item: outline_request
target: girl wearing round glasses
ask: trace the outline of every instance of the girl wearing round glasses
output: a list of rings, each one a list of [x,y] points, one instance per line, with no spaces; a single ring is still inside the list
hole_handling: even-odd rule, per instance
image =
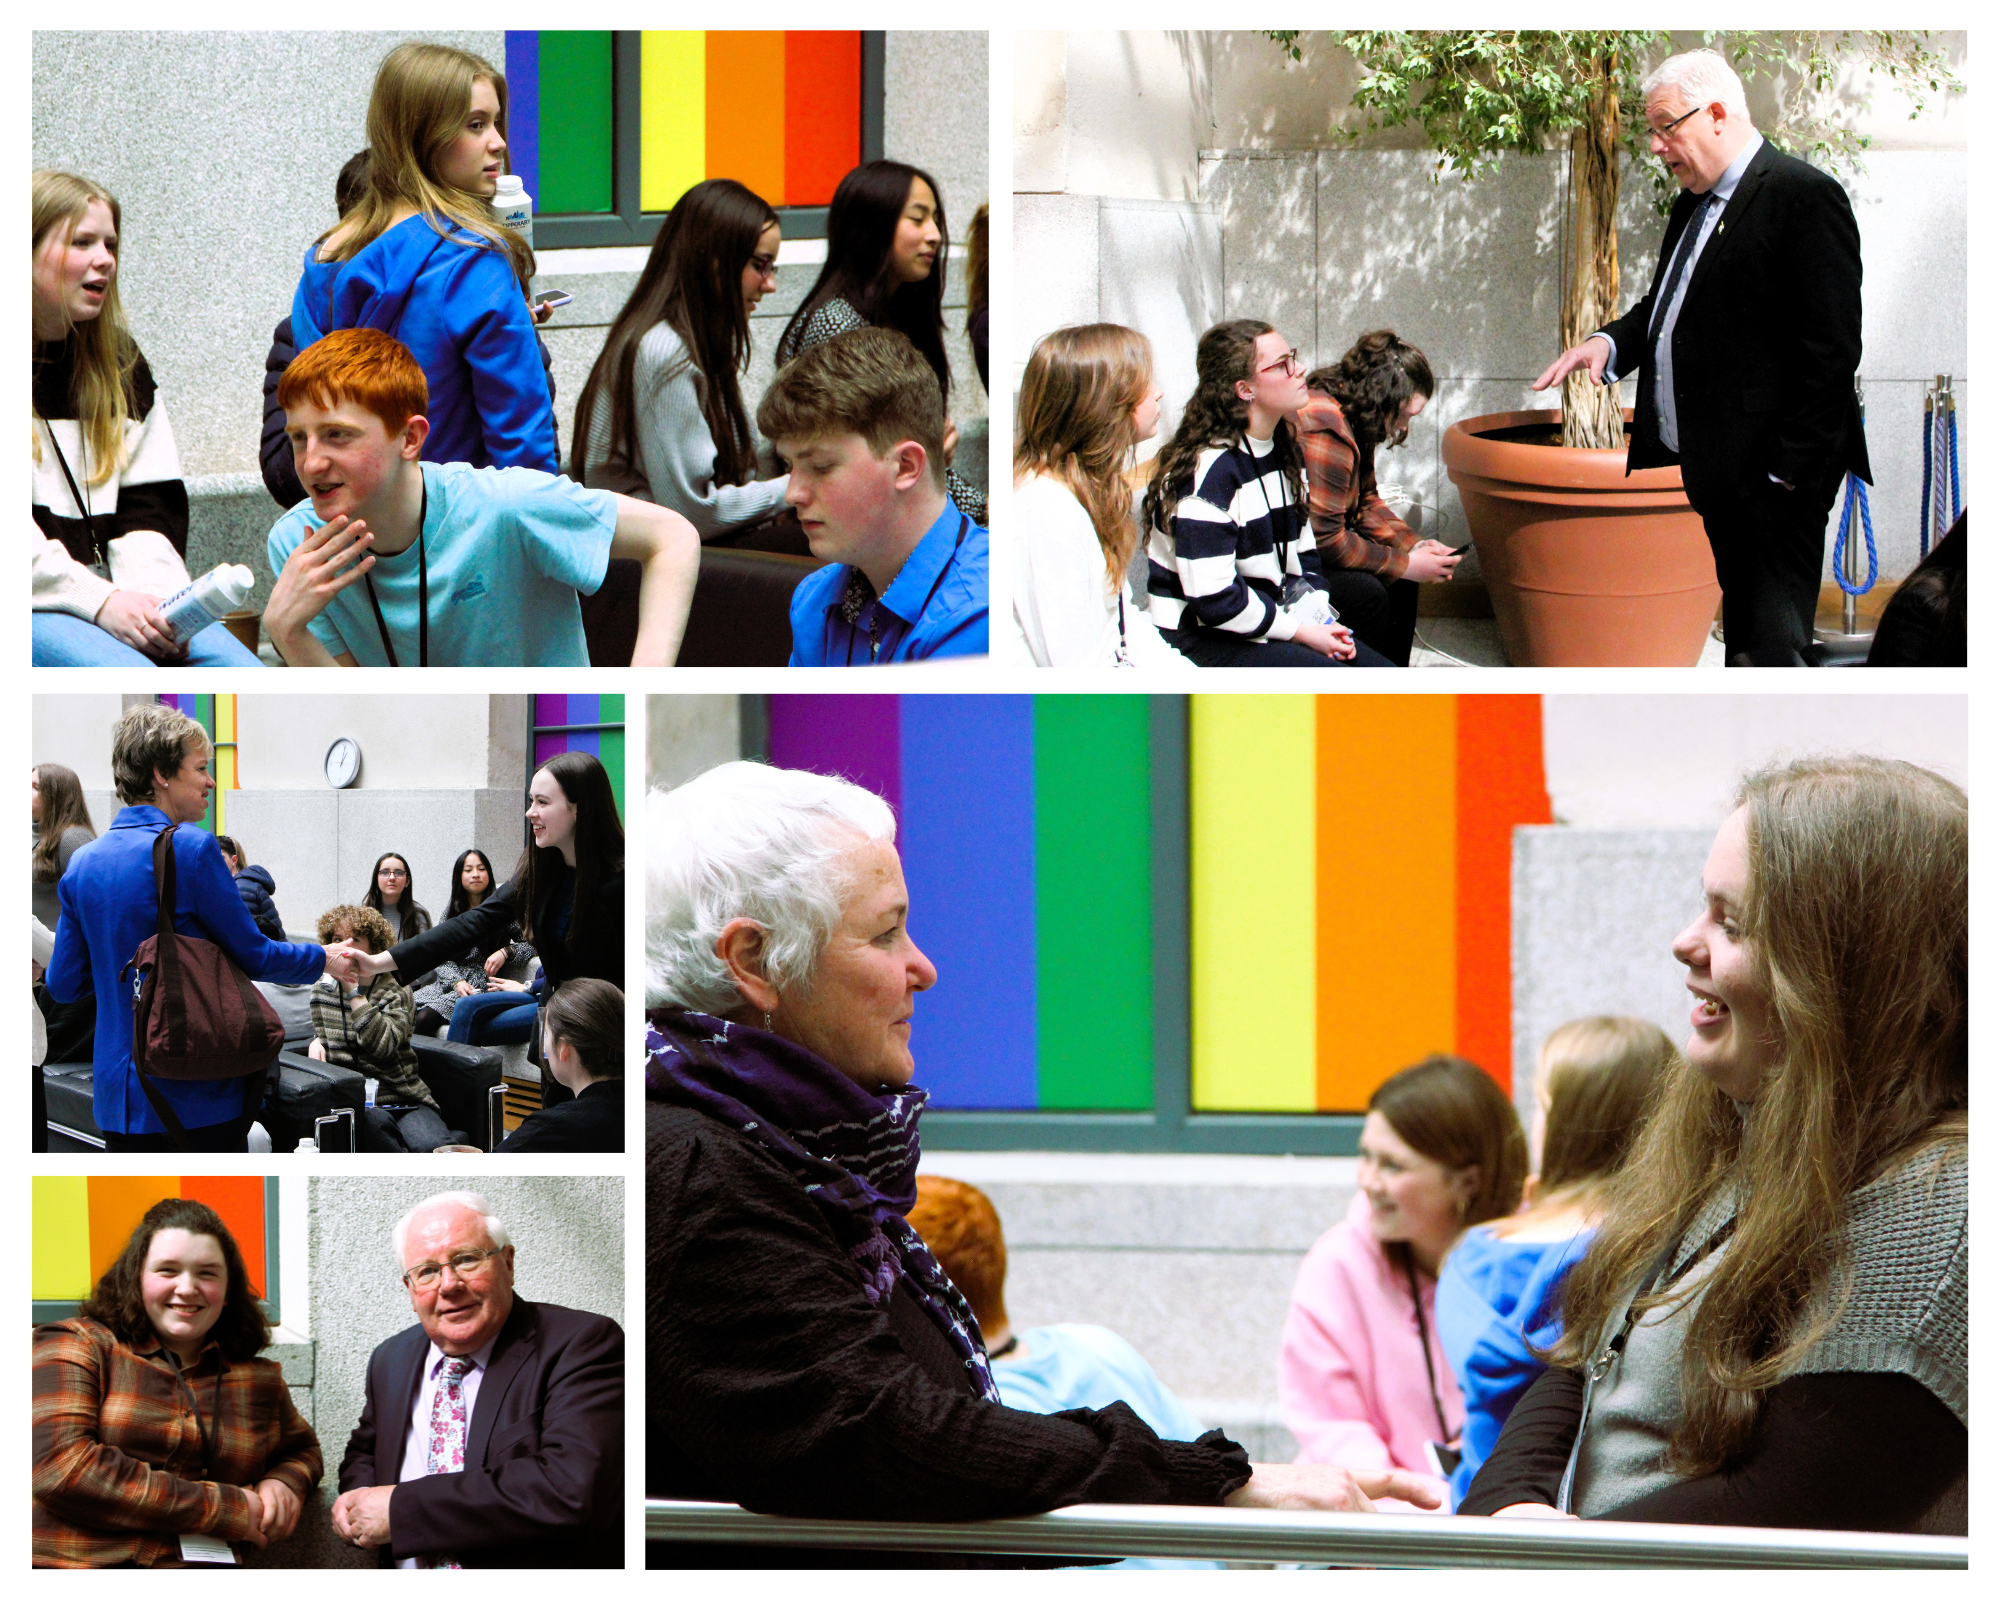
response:
[[[758,526],[784,513],[788,477],[757,478],[756,437],[741,396],[740,379],[751,352],[749,317],[775,286],[781,232],[776,214],[765,201],[736,180],[712,178],[691,187],[664,219],[633,293],[613,323],[577,405],[571,472],[587,484],[663,505],[688,517],[706,541],[808,552],[792,517],[793,539],[774,544]]]
[[[370,885],[360,902],[381,913],[389,924],[397,943],[431,929],[432,919],[428,910],[414,900],[412,876],[406,860],[397,853],[389,852],[379,857],[371,874]]]
[[[1333,619],[1305,514],[1301,453],[1290,418],[1306,400],[1305,368],[1282,335],[1265,323],[1246,319],[1221,324],[1205,332],[1197,347],[1197,387],[1170,442],[1161,451],[1143,504],[1142,527],[1149,532],[1149,608],[1167,643],[1201,666],[1388,666],[1388,662]]]

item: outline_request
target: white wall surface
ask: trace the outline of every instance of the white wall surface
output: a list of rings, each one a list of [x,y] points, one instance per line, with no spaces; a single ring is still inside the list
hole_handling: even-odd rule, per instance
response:
[[[490,780],[520,787],[524,785],[525,696],[393,694],[326,697],[241,694],[237,699],[243,787],[260,789],[325,789],[324,756],[336,738],[351,737],[362,750],[361,774],[356,789],[484,788]],[[505,775],[491,773],[491,755],[497,735],[503,742],[511,729],[513,761]]]
[[[1545,772],[1556,822],[1582,828],[1711,829],[1726,815],[1736,785],[1743,773],[1767,764],[1810,755],[1856,753],[1893,757],[1932,768],[1964,786],[1969,779],[1968,702],[1962,695],[1792,693],[1756,695],[1548,695],[1543,698]]]

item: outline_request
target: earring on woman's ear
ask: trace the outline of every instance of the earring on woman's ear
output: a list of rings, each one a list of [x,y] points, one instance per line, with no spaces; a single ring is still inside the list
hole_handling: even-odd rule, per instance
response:
[[[772,1024],[772,1014],[768,1010],[763,1013],[763,1026],[766,1031],[770,1031]]]

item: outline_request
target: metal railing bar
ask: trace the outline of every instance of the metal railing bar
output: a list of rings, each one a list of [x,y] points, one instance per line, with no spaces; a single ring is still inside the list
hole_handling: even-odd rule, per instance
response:
[[[1969,1540],[1928,1536],[1681,1525],[1232,1510],[1175,1506],[1074,1506],[1037,1516],[964,1523],[903,1523],[769,1516],[718,1503],[650,1500],[646,1504],[647,1539],[745,1545],[1085,1557],[1149,1556],[1376,1567],[1901,1569],[1964,1570],[1968,1566]]]

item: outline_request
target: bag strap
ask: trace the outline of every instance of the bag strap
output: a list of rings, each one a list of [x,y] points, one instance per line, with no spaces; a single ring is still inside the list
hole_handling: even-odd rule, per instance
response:
[[[164,1007],[169,1049],[178,1056],[186,1054],[187,1018],[178,940],[173,920],[176,901],[177,877],[172,841],[179,825],[171,824],[156,837],[152,853],[158,909],[156,952],[159,958],[158,989]]]

